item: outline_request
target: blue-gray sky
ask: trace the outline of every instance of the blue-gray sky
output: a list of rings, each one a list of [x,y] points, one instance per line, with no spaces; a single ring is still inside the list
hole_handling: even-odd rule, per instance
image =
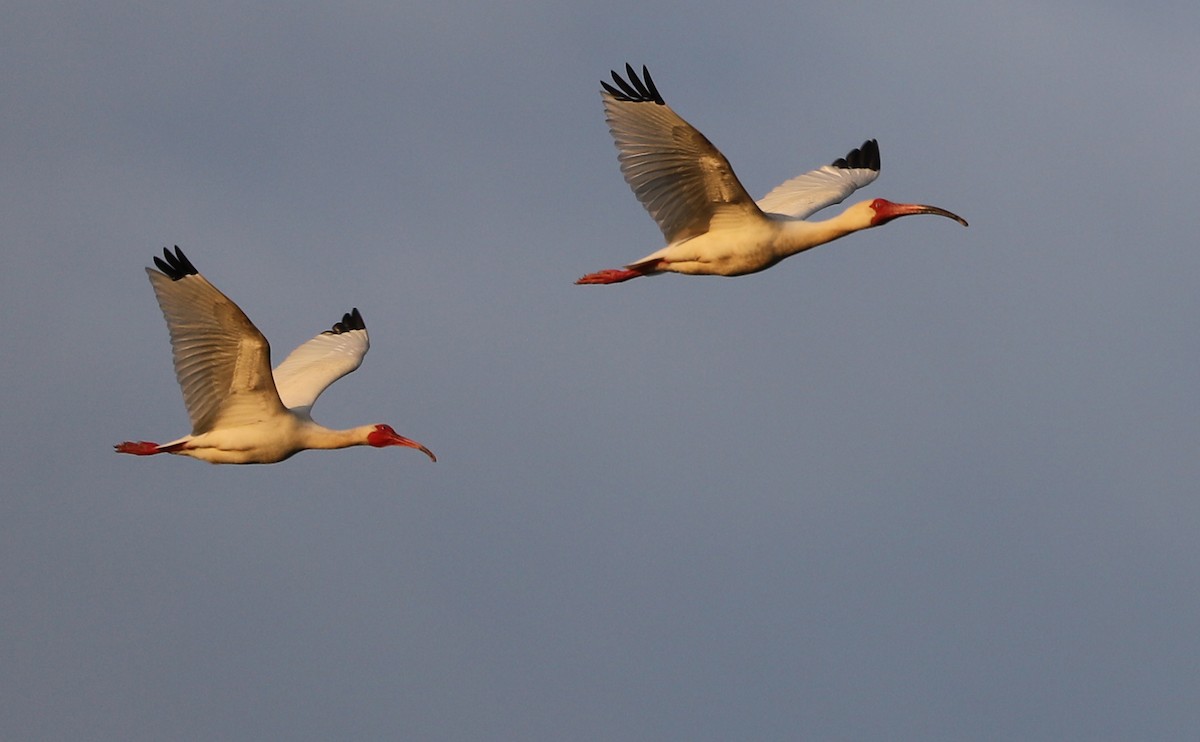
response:
[[[0,518],[0,736],[9,739],[1180,739],[1200,736],[1200,394],[1197,91],[1199,9],[1184,1],[1131,10],[1119,3],[530,3],[486,5],[438,3],[9,4],[0,28],[0,203],[4,366]],[[668,102],[723,150],[752,195],[878,137],[883,175],[860,195],[939,204],[972,223],[913,217],[800,255],[760,275],[731,279],[668,276],[605,287],[574,287],[576,276],[643,256],[661,245],[661,235],[621,179],[598,97],[599,80],[627,61],[648,64]],[[322,396],[315,417],[334,427],[384,421],[436,451],[438,464],[408,450],[307,453],[272,467],[216,467],[184,459],[114,456],[111,444],[127,439],[169,440],[188,431],[163,322],[142,269],[159,248],[176,244],[255,320],[280,354],[360,306],[374,344],[362,368]]]

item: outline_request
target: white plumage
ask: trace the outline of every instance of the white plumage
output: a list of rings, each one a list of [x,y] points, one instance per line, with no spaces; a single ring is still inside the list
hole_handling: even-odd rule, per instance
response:
[[[740,183],[728,161],[708,139],[665,104],[645,66],[640,79],[631,65],[626,64],[627,81],[613,71],[614,86],[602,81],[602,98],[609,127],[617,147],[621,170],[629,186],[662,230],[667,246],[619,269],[591,273],[577,280],[577,284],[614,283],[662,272],[735,276],[761,271],[791,255],[851,233],[911,214],[937,214],[967,224],[961,217],[938,207],[916,204],[897,204],[881,199],[856,204],[832,219],[814,222],[804,220],[813,213],[838,203],[879,176],[879,145],[872,139],[833,163],[788,180],[755,202]]]
[[[377,424],[336,431],[313,422],[310,407],[330,384],[358,368],[370,345],[362,315],[355,308],[333,327],[298,347],[272,372],[269,343],[239,307],[201,275],[177,246],[174,253],[164,248],[164,258],[154,258],[159,270],[146,269],[169,329],[175,369],[192,426],[192,433],[169,443],[125,442],[114,446],[117,452],[141,455],[172,453],[216,463],[275,463],[306,449],[333,449],[359,445],[412,447],[437,460],[425,446],[399,435],[388,425]]]

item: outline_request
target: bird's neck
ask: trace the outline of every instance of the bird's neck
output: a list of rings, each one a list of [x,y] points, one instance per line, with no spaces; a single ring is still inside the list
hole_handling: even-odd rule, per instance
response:
[[[798,220],[789,219],[780,222],[780,230],[776,245],[777,250],[783,258],[832,241],[870,226],[855,210],[848,210],[829,219],[816,221]]]
[[[349,429],[339,430],[327,428],[309,420],[302,428],[304,448],[329,450],[338,449],[368,444],[368,436],[375,428],[371,425],[361,426]]]

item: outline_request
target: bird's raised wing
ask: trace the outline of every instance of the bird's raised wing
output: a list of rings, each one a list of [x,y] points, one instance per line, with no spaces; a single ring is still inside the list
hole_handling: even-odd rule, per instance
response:
[[[154,258],[159,270],[146,269],[169,329],[175,369],[195,436],[217,427],[231,427],[260,420],[283,411],[270,370],[270,352],[267,340],[236,304],[200,275],[177,245],[174,254],[164,247],[164,258]]]
[[[791,179],[779,185],[757,202],[758,207],[765,213],[803,219],[824,208],[841,202],[856,190],[870,183],[879,176],[880,156],[876,140],[872,139],[830,164]]]
[[[283,405],[290,409],[302,408],[309,409],[322,392],[335,381],[358,368],[369,348],[369,339],[361,313],[355,308],[332,327],[296,348],[274,371],[275,384]]]
[[[725,157],[707,138],[675,113],[664,101],[645,66],[640,79],[631,65],[626,64],[627,82],[614,70],[612,76],[615,86],[602,82],[602,96],[607,121],[619,152],[620,167],[626,181],[661,229],[667,241],[671,243],[706,232],[714,216],[748,217],[761,216],[758,208],[737,178]]]

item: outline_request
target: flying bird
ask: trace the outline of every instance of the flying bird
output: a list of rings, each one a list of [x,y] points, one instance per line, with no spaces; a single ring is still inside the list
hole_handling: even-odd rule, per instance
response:
[[[901,204],[879,199],[857,203],[829,220],[805,221],[811,214],[841,201],[879,176],[880,160],[877,142],[871,139],[834,162],[784,182],[756,202],[752,200],[722,153],[701,133],[673,111],[662,98],[645,65],[640,80],[632,65],[626,64],[627,81],[613,70],[613,85],[601,81],[603,103],[624,178],[663,232],[667,246],[620,269],[605,270],[582,276],[576,284],[608,284],[664,272],[703,275],[738,276],[765,270],[787,257],[863,229],[879,226],[899,217],[916,214],[936,214],[968,226],[964,219],[942,208],[918,204]]]
[[[143,456],[164,453],[188,456],[215,464],[262,464],[280,462],[305,449],[337,449],[360,445],[411,447],[437,460],[427,447],[400,435],[387,425],[375,424],[337,431],[314,423],[310,413],[314,402],[329,385],[358,368],[370,346],[364,321],[357,307],[344,315],[340,322],[295,349],[276,369],[271,369],[269,343],[241,309],[198,272],[177,245],[173,253],[164,247],[164,257],[153,259],[158,269],[145,268],[169,328],[176,374],[192,425],[192,434],[164,444],[141,441],[116,444],[116,452]]]

